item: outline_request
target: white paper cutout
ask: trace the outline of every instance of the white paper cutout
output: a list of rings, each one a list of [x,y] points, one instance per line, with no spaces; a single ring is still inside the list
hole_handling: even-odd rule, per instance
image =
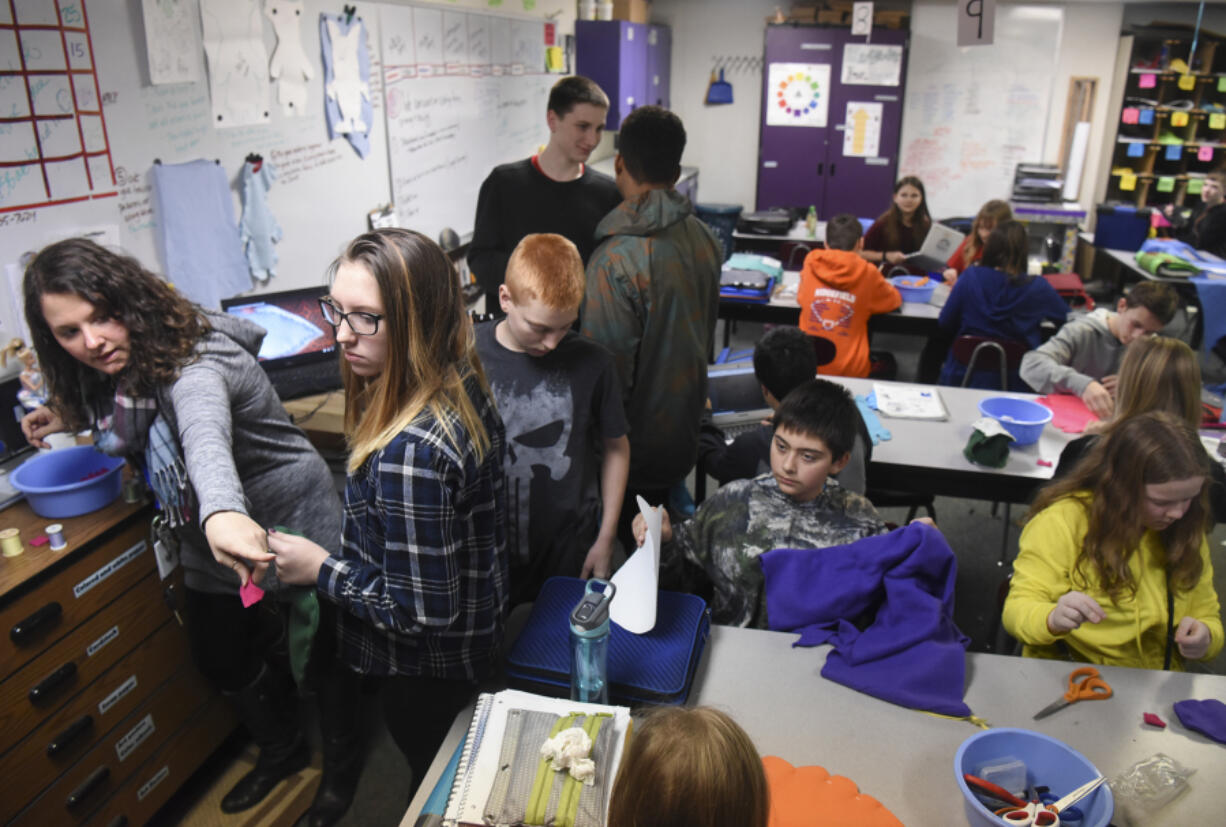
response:
[[[334,126],[337,133],[366,132],[367,126],[363,119],[363,99],[370,101],[369,85],[362,80],[358,52],[361,42],[362,30],[360,26],[352,26],[347,33],[342,33],[334,21],[329,19],[327,24],[331,38],[333,81],[327,85],[326,94],[337,102],[341,116]]]
[[[164,84],[198,82],[201,78],[202,53],[200,39],[192,19],[196,11],[196,4],[191,0],[142,0],[143,17],[146,37],[146,47],[150,79],[153,84]]]
[[[201,15],[205,51],[207,55],[214,126],[220,128],[265,123],[269,121],[269,86],[267,79],[268,54],[263,41],[263,18],[258,0],[201,0]]]
[[[610,618],[627,631],[637,634],[645,634],[654,628],[656,622],[661,536],[662,508],[652,508],[640,495],[636,501],[647,524],[646,536],[642,546],[632,554],[624,565],[616,572],[611,581],[617,589],[616,598],[610,605]]]
[[[290,116],[302,116],[306,115],[307,93],[306,81],[314,77],[313,69],[303,48],[300,24],[305,0],[265,0],[264,14],[272,23],[277,39],[277,43],[269,67],[269,76],[277,81],[277,98],[283,114]]]

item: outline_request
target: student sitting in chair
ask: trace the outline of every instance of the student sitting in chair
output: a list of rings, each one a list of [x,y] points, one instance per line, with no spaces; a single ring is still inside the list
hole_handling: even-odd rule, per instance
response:
[[[812,339],[796,327],[776,326],[767,332],[755,346],[753,354],[754,373],[761,386],[764,400],[772,410],[777,411],[781,402],[792,390],[815,376],[818,361]],[[703,470],[722,485],[734,480],[751,478],[769,471],[773,426],[765,422],[728,442],[723,431],[704,413],[699,444],[699,462]],[[871,440],[861,418],[848,462],[841,471],[834,474],[842,486],[858,494],[865,493],[867,446]]]
[[[818,369],[821,374],[857,377],[867,377],[870,373],[870,357],[867,325],[870,315],[892,311],[901,305],[902,299],[898,290],[882,276],[880,272],[860,255],[864,244],[861,224],[854,215],[843,213],[833,217],[826,226],[826,249],[813,250],[805,258],[797,298],[801,308],[798,326],[806,333],[828,339],[836,345],[836,355],[832,361]]]
[[[827,478],[847,465],[860,414],[849,391],[824,379],[811,379],[788,394],[774,415],[769,474],[728,484],[702,503],[694,517],[673,528],[666,512],[662,519],[661,575],[666,587],[695,591],[712,590],[712,620],[717,624],[768,628],[762,573],[757,556],[774,548],[820,548],[843,544],[886,531],[885,524],[869,501]],[[641,514],[633,522],[635,541],[641,546],[647,529]]]
[[[954,284],[962,273],[970,267],[980,262],[984,255],[987,241],[992,231],[1005,222],[1014,219],[1008,202],[996,199],[987,202],[981,207],[972,224],[971,230],[948,260],[943,275],[946,284]]]
[[[1143,281],[1133,286],[1119,301],[1115,313],[1102,308],[1067,324],[1052,338],[1023,357],[1020,369],[1020,378],[1038,393],[1063,392],[1080,396],[1091,412],[1103,419],[1112,416],[1118,367],[1126,345],[1140,337],[1156,333],[1173,319],[1178,298],[1170,286],[1162,282]]]
[[[1025,343],[1032,349],[1040,346],[1040,324],[1045,318],[1062,323],[1068,312],[1067,304],[1044,278],[1027,275],[1028,238],[1024,226],[1017,221],[1003,221],[990,234],[984,246],[982,264],[968,268],[956,282],[939,316],[939,327],[950,337],[973,335]],[[959,362],[952,350],[947,356],[940,375],[940,385],[961,385],[968,366]],[[998,388],[1001,372],[978,365],[969,382],[970,387]],[[1027,391],[1015,365],[1009,372],[1009,391]]]

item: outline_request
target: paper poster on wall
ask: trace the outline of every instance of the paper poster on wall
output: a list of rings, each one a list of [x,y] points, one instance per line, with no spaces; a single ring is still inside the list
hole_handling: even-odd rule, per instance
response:
[[[201,0],[201,14],[204,48],[207,55],[214,126],[222,128],[265,123],[269,121],[269,87],[267,75],[268,55],[263,40],[263,16],[259,5],[243,0]]]
[[[302,45],[301,28],[303,0],[265,0],[264,14],[272,23],[278,41],[269,66],[269,76],[277,81],[277,98],[283,114],[289,116],[306,116],[307,92],[306,81],[314,77],[314,69]]]
[[[846,118],[843,136],[843,155],[849,157],[877,157],[879,152],[883,105],[879,102],[847,102]]]
[[[344,134],[360,157],[365,158],[370,151],[369,134],[373,120],[373,109],[369,82],[371,71],[365,26],[360,16],[346,19],[347,16],[320,14],[320,36],[324,67],[325,107],[330,139]]]
[[[767,126],[777,126],[825,127],[827,123],[830,88],[830,64],[773,63],[769,65],[768,84],[772,98],[767,107]]]
[[[852,35],[857,36],[866,36],[870,35],[873,21],[873,2],[854,2],[853,5],[851,28]]]
[[[845,44],[844,48],[841,81],[845,85],[898,86],[900,82],[903,53],[902,47],[895,45]]]
[[[200,68],[202,63],[201,43],[194,21],[197,5],[191,0],[142,0],[143,13],[150,80],[154,84],[198,82],[201,78]]]

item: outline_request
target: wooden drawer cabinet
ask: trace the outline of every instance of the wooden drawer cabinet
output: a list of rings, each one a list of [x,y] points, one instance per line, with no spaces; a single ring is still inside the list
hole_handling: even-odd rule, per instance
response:
[[[29,798],[70,767],[98,740],[164,684],[169,673],[176,673],[188,666],[188,654],[183,635],[177,624],[167,623],[92,684],[87,691],[79,693],[42,724],[0,757],[0,823],[6,823]]]

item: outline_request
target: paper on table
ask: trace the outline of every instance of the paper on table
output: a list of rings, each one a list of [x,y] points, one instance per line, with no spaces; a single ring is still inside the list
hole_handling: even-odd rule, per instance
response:
[[[923,385],[889,385],[875,382],[873,386],[878,411],[889,417],[946,420],[948,416],[940,395],[935,387]]]
[[[610,618],[627,631],[637,634],[644,634],[653,630],[656,620],[662,514],[660,508],[652,508],[640,495],[636,500],[647,525],[646,537],[642,546],[634,552],[613,577],[611,581],[616,588],[616,597],[610,605]]]

